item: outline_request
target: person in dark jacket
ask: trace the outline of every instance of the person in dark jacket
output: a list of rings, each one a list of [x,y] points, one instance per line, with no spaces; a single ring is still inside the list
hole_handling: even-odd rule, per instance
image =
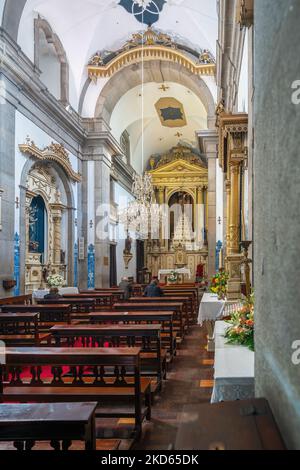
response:
[[[46,300],[54,300],[62,298],[62,297],[59,293],[59,292],[58,288],[50,288],[50,290],[49,294],[45,295],[44,298]]]
[[[133,290],[132,285],[129,281],[127,277],[123,277],[119,285],[119,288],[124,291],[124,300],[128,300],[132,296],[132,292]]]
[[[151,283],[147,286],[144,292],[144,296],[147,297],[161,297],[164,295],[162,290],[159,285],[159,281],[157,279],[153,279]]]

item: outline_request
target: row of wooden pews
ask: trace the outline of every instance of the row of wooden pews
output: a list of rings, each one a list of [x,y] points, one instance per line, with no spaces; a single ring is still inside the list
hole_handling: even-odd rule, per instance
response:
[[[50,441],[53,449],[72,449],[72,440],[83,440],[86,449],[104,448],[109,450],[119,448],[121,441],[119,435],[112,435],[108,442],[102,428],[110,427],[109,420],[113,420],[113,431],[119,430],[115,423],[124,422],[131,426],[128,445],[141,437],[143,422],[151,419],[151,409],[156,395],[160,393],[178,349],[193,322],[197,303],[197,295],[194,288],[181,286],[181,288],[167,289],[164,298],[152,299],[137,296],[125,302],[119,288],[84,292],[52,301],[43,300],[35,306],[28,298],[22,305],[19,300],[2,303],[0,317],[0,339],[6,343],[6,364],[1,367],[0,378],[0,424],[6,422],[7,435],[0,434],[0,440],[12,440],[17,449],[31,449],[36,441]],[[17,419],[28,414],[28,401],[34,417],[42,413],[52,403],[59,407],[63,402],[69,412],[61,413],[61,425],[44,427],[38,434],[38,423],[21,440]],[[74,406],[74,418],[78,412],[78,427],[76,432],[68,427],[69,413]],[[11,414],[15,412],[16,420],[7,425],[7,410],[9,405]],[[96,439],[95,418],[101,429],[100,438]],[[83,426],[93,427],[93,432],[82,433]],[[53,407],[53,419],[59,415]],[[53,429],[52,437],[46,430]]]

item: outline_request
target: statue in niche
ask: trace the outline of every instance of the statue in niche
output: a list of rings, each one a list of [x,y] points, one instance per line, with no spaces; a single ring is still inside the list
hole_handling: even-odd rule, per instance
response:
[[[175,264],[178,268],[183,267],[185,267],[187,263],[187,257],[186,252],[182,244],[180,243],[175,249]]]

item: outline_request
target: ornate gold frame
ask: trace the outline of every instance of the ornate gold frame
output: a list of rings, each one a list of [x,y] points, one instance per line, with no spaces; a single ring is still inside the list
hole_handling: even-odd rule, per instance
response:
[[[69,159],[69,155],[62,144],[53,143],[44,149],[41,149],[35,145],[35,143],[28,137],[25,144],[20,144],[19,148],[21,152],[29,156],[37,159],[43,161],[53,161],[59,164],[70,178],[72,180],[75,182],[80,182],[82,178],[80,174],[75,172],[72,167]]]

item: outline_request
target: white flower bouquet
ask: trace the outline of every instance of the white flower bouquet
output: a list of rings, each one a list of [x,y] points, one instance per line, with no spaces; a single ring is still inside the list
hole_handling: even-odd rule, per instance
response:
[[[51,287],[58,287],[56,288],[62,287],[66,285],[66,282],[62,276],[58,274],[53,274],[55,275],[51,275],[47,278],[47,282],[50,288]]]

